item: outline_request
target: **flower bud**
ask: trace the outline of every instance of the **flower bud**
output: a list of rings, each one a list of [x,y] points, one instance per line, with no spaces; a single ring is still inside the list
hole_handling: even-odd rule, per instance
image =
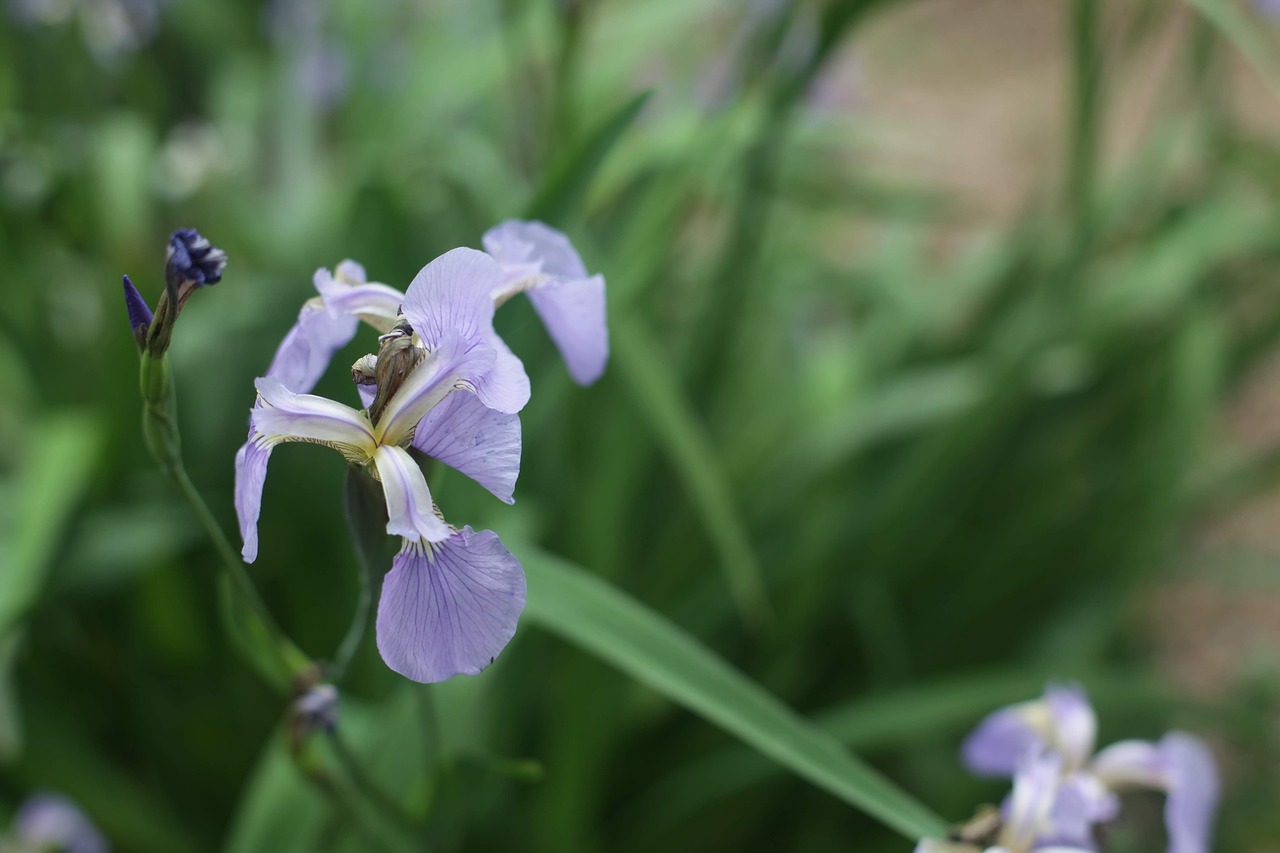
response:
[[[381,347],[376,359],[376,374],[377,394],[369,410],[370,419],[376,424],[387,403],[401,386],[410,373],[425,357],[425,350],[413,343],[413,329],[402,316],[391,331],[379,338]]]
[[[317,731],[333,732],[336,728],[339,717],[339,692],[333,684],[321,683],[312,686],[295,699],[290,708],[289,717],[289,729],[295,745],[300,746],[309,736]]]
[[[123,278],[124,294],[130,327],[140,351],[145,347],[148,331],[153,319],[153,314],[146,302],[126,274]]]
[[[168,349],[176,319],[190,294],[203,286],[220,282],[227,260],[226,253],[213,245],[194,229],[180,229],[171,235],[166,251],[165,278],[166,287],[158,303],[154,319],[149,326],[145,349],[154,356],[162,356]]]

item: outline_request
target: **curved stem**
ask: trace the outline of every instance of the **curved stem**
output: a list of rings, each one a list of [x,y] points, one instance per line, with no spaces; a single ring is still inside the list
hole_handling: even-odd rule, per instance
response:
[[[372,605],[372,586],[369,567],[365,562],[362,550],[357,546],[360,564],[358,596],[355,614],[335,654],[334,660],[329,670],[329,680],[336,684],[341,683],[367,631]]]

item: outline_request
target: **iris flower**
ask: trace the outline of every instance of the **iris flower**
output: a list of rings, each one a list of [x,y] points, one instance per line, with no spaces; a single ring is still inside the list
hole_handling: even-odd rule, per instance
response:
[[[1061,760],[1059,789],[1053,805],[1052,837],[1092,848],[1092,825],[1115,818],[1118,811],[1117,793],[1134,789],[1156,790],[1166,795],[1164,814],[1170,853],[1208,853],[1220,786],[1214,761],[1206,746],[1191,734],[1168,732],[1158,743],[1130,740],[1116,743],[1095,754],[1096,716],[1083,691],[1077,686],[1050,686],[1041,699],[1000,709],[983,720],[963,745],[963,760],[971,770],[980,775],[1003,777],[1013,776],[1027,750],[1046,749]]]
[[[35,851],[60,850],[66,853],[108,853],[110,848],[104,837],[76,804],[61,795],[43,792],[32,797],[23,804],[14,820],[12,828],[12,841],[17,845],[14,851]],[[0,849],[7,849],[4,838],[0,838]]]
[[[236,500],[247,562],[257,557],[257,523],[270,450],[282,442],[310,442],[331,447],[381,481],[388,512],[387,533],[401,537],[403,543],[384,582],[375,629],[379,650],[390,668],[418,682],[440,681],[460,673],[476,674],[493,660],[513,635],[525,598],[525,580],[519,563],[491,531],[458,530],[445,523],[434,504],[425,477],[407,448],[412,446],[475,479],[502,500],[510,503],[519,465],[520,435],[516,412],[528,397],[528,383],[521,365],[492,331],[494,305],[487,286],[503,276],[496,261],[481,252],[457,248],[425,266],[398,300],[411,334],[402,326],[384,338],[402,337],[412,364],[376,408],[360,410],[309,393],[343,336],[349,337],[365,309],[387,310],[393,289],[363,282],[363,272],[354,264],[341,265],[336,276],[316,275],[322,303],[307,306],[279,349],[267,375],[257,381],[258,398],[252,411],[250,439],[237,455]],[[343,306],[335,311],[331,298]]]

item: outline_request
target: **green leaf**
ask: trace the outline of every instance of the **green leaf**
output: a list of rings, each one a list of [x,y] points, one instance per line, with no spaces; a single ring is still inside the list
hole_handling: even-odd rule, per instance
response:
[[[1262,33],[1262,29],[1235,5],[1227,0],[1184,0],[1194,8],[1228,40],[1234,45],[1253,68],[1272,95],[1280,102],[1280,64],[1276,60],[1276,49]]]
[[[653,430],[672,458],[676,472],[683,481],[710,535],[732,596],[743,614],[759,623],[770,615],[762,573],[743,523],[734,505],[731,491],[719,465],[714,447],[702,430],[695,415],[673,383],[678,371],[664,361],[661,353],[637,322],[617,323],[613,339],[614,357],[636,396],[639,408],[648,418]]]
[[[645,91],[635,96],[590,133],[579,147],[568,149],[549,170],[549,176],[527,210],[527,217],[555,224],[561,223],[576,208],[592,179],[610,152],[646,104],[653,92]]]
[[[680,628],[579,567],[528,546],[518,546],[530,584],[526,616],[540,626],[609,663],[674,702],[688,708],[813,783],[911,839],[945,834],[945,822],[850,753],[832,736],[821,731],[721,659]]]
[[[88,485],[98,447],[98,431],[93,422],[84,416],[68,414],[48,418],[36,425],[31,443],[24,455],[24,463],[13,486],[12,511],[5,525],[6,535],[0,539],[0,564],[5,568],[0,573],[0,637],[4,636],[22,617],[40,593],[56,548],[62,543],[65,527]]]

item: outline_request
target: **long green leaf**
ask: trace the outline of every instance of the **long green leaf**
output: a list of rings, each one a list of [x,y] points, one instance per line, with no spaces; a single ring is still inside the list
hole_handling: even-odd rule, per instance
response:
[[[707,719],[802,777],[912,839],[945,834],[945,822],[849,752],[834,737],[821,731],[717,656],[683,630],[581,568],[527,545],[518,547],[529,579],[528,618],[547,630],[610,663],[628,675]]]
[[[661,353],[638,323],[622,321],[616,324],[613,340],[614,357],[636,396],[639,406],[672,459],[710,535],[731,593],[743,614],[758,622],[770,614],[761,570],[717,459],[716,451],[698,423],[697,419],[672,382],[678,371],[664,363]]]
[[[1280,64],[1276,61],[1276,50],[1261,33],[1260,28],[1237,7],[1227,0],[1184,0],[1222,33],[1225,38],[1234,44],[1258,75],[1271,94],[1280,102]]]

